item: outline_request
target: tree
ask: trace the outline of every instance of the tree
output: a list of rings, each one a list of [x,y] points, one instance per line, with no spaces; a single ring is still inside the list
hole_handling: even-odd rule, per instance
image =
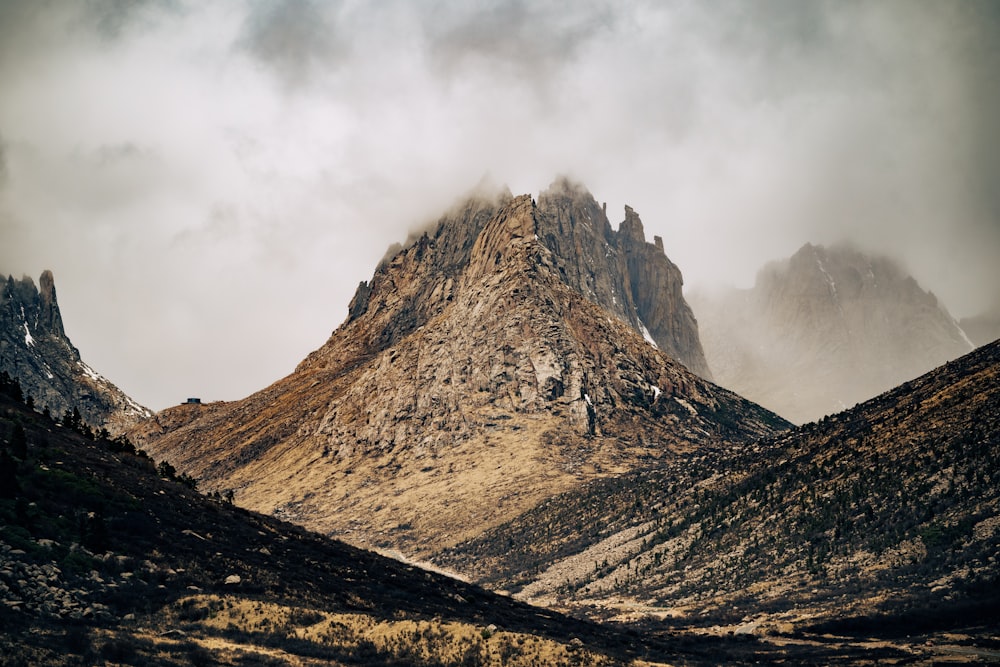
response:
[[[172,480],[176,479],[176,470],[168,461],[164,460],[159,463],[157,467],[157,473],[163,478]]]
[[[27,459],[27,439],[25,430],[21,424],[17,423],[14,428],[10,444],[11,454],[16,458],[22,460]]]
[[[83,522],[81,540],[82,544],[93,553],[104,553],[109,549],[110,543],[110,535],[103,516],[100,512],[89,512]]]
[[[5,448],[0,451],[0,497],[5,498],[16,498],[21,490],[17,479],[17,462],[10,455]]]

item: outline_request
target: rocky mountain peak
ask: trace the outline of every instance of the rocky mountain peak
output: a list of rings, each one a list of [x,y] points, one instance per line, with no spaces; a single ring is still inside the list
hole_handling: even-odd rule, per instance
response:
[[[824,246],[807,243],[789,258],[763,266],[752,289],[699,298],[697,304],[702,323],[706,349],[718,381],[796,421],[810,421],[843,409],[970,351],[973,347],[958,324],[933,294],[925,290],[890,257],[871,256],[850,245]]]
[[[9,275],[0,294],[0,368],[19,381],[25,393],[32,396],[38,409],[47,408],[57,417],[74,408],[78,408],[84,420],[94,427],[104,426],[116,434],[151,413],[131,399],[109,381],[83,362],[79,352],[66,335],[58,303],[54,278],[50,270],[41,273],[38,286],[27,276],[18,281]]]
[[[40,276],[39,285],[39,319],[38,326],[48,331],[54,336],[65,337],[61,315],[57,301],[53,273],[49,270],[44,270]]]
[[[632,207],[625,205],[625,218],[615,232],[607,216],[605,205],[599,205],[587,189],[564,178],[556,181],[538,200],[540,241],[555,254],[563,280],[587,298],[620,318],[645,338],[701,376],[710,379],[711,375],[699,338],[697,322],[682,293],[683,280],[680,270],[665,255],[660,237],[648,244],[640,217]]]
[[[157,414],[156,424],[132,436],[153,455],[164,457],[211,488],[237,488],[240,503],[284,516],[325,532],[336,531],[356,541],[423,555],[555,492],[596,476],[694,449],[733,446],[785,427],[785,421],[691,373],[682,363],[670,324],[687,325],[696,345],[698,333],[680,294],[680,273],[654,245],[613,231],[603,210],[586,190],[560,182],[535,203],[529,195],[470,198],[444,215],[440,221],[388,255],[352,300],[348,320],[289,376],[242,401],[195,410],[184,406]]]
[[[625,218],[619,228],[619,232],[626,238],[633,242],[641,243],[645,242],[645,235],[643,225],[639,216],[631,206],[625,205]]]

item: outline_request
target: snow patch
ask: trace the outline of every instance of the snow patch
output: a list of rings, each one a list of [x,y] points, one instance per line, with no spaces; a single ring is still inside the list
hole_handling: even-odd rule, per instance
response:
[[[653,347],[658,349],[658,345],[651,335],[649,331],[641,319],[638,319],[640,330],[645,340],[653,346]]]
[[[590,397],[588,393],[584,393],[584,398],[587,405],[591,406],[593,405]]]
[[[23,325],[25,333],[25,344],[30,347],[34,346],[35,342],[29,330],[27,322],[24,322]]]
[[[85,375],[89,376],[92,380],[100,382],[105,379],[80,359],[77,363],[83,371]]]
[[[661,389],[657,386],[655,385],[651,385],[651,388],[654,394],[654,403],[656,399],[657,400],[662,393]]]
[[[969,339],[967,335],[955,319],[951,317],[951,320],[955,327],[962,341],[967,345],[970,350],[976,349],[976,345]]]
[[[817,256],[817,263],[818,267],[825,277],[828,285],[831,291],[831,294],[835,300],[838,298],[835,282],[831,275],[826,270],[823,260]]]

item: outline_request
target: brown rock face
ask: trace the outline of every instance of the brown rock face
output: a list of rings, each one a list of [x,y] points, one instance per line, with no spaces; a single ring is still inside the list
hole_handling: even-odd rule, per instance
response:
[[[585,297],[618,316],[638,332],[700,376],[711,379],[698,333],[698,325],[682,293],[683,280],[680,270],[664,254],[662,239],[654,236],[654,243],[647,243],[640,218],[631,207],[625,206],[625,218],[617,232],[613,230],[604,210],[583,187],[561,178],[539,196],[539,239],[556,255],[564,281]]]
[[[842,410],[972,350],[972,344],[944,307],[892,261],[881,257],[871,258],[850,247],[827,248],[807,244],[787,260],[766,265],[760,272],[752,290],[736,290],[713,298],[698,297],[696,302],[703,329],[703,340],[717,381],[797,422],[811,421]]]
[[[150,412],[136,403],[117,387],[84,363],[78,351],[65,334],[52,272],[47,270],[41,274],[38,288],[28,276],[17,282],[10,275],[0,290],[0,369],[17,378],[26,394],[32,397],[38,409],[48,408],[56,419],[72,408],[78,408],[85,422],[96,428],[103,426],[115,434],[150,416]]]
[[[352,303],[348,320],[289,376],[241,402],[166,410],[132,436],[149,452],[202,479],[204,488],[235,488],[240,504],[287,517],[356,542],[424,556],[477,533],[557,492],[597,476],[626,470],[693,448],[727,447],[782,428],[787,424],[762,409],[695,376],[665,352],[647,343],[631,326],[573,288],[565,273],[573,266],[541,240],[544,229],[555,222],[527,196],[500,195],[467,201],[444,217],[435,231],[421,236],[380,265],[370,283],[364,283]],[[621,272],[620,289],[627,287],[627,273]]]

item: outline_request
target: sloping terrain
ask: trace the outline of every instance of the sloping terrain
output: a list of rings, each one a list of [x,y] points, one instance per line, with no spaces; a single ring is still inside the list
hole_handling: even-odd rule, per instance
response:
[[[526,599],[600,617],[664,619],[673,626],[721,625],[748,632],[791,632],[808,628],[893,635],[972,628],[987,653],[997,646],[1000,595],[1000,341],[980,349],[848,411],[735,451],[691,455],[664,468],[596,481],[545,502],[521,516],[441,554],[435,562]]]
[[[43,271],[38,288],[28,276],[18,281],[9,275],[0,290],[0,369],[19,380],[22,389],[40,409],[48,408],[57,418],[76,408],[85,422],[95,428],[105,427],[115,435],[152,414],[149,410],[139,405],[117,387],[86,364],[65,333],[56,294],[54,279],[51,271]]]
[[[578,256],[556,254],[538,232],[554,235],[557,224],[527,196],[475,197],[443,218],[435,230],[416,239],[380,264],[371,282],[360,285],[346,322],[289,376],[240,402],[171,408],[131,432],[134,440],[156,457],[165,457],[211,490],[234,490],[239,505],[276,515],[358,544],[391,549],[419,558],[476,535],[552,495],[606,475],[618,474],[690,451],[727,447],[778,432],[789,424],[769,412],[698,377],[641,334],[634,325],[578,291],[573,266],[594,266]],[[666,304],[650,319],[660,332],[670,330]],[[626,286],[627,262],[616,260],[618,283]],[[609,260],[624,251],[600,241]],[[628,243],[637,244],[641,228],[633,221]],[[564,225],[579,238],[587,224]],[[595,293],[612,293],[595,282]]]
[[[571,618],[307,532],[297,526],[238,508],[217,495],[201,496],[165,462],[155,463],[122,439],[93,441],[13,400],[12,382],[0,381],[0,654],[4,665],[347,665],[637,665],[800,664],[830,665],[929,664],[944,656],[952,663],[998,656],[969,635],[924,635],[908,627],[905,640],[830,636],[829,628],[759,637],[743,632],[731,634],[644,618],[637,623],[595,623]]]
[[[298,527],[198,494],[187,480],[178,481],[168,465],[135,454],[126,441],[93,441],[13,401],[6,378],[0,393],[0,661],[5,665],[141,664],[146,665],[366,665],[437,664],[452,665],[623,664],[637,658],[700,663],[699,652],[728,652],[725,643],[675,648],[676,641],[638,642],[633,635],[534,608],[473,586],[311,534]]]
[[[974,346],[934,294],[925,291],[898,265],[886,257],[870,257],[849,246],[824,247],[807,244],[787,260],[770,263],[759,272],[754,288],[691,296],[700,321],[700,331],[715,381],[795,422],[806,423],[839,412],[972,350]]]

